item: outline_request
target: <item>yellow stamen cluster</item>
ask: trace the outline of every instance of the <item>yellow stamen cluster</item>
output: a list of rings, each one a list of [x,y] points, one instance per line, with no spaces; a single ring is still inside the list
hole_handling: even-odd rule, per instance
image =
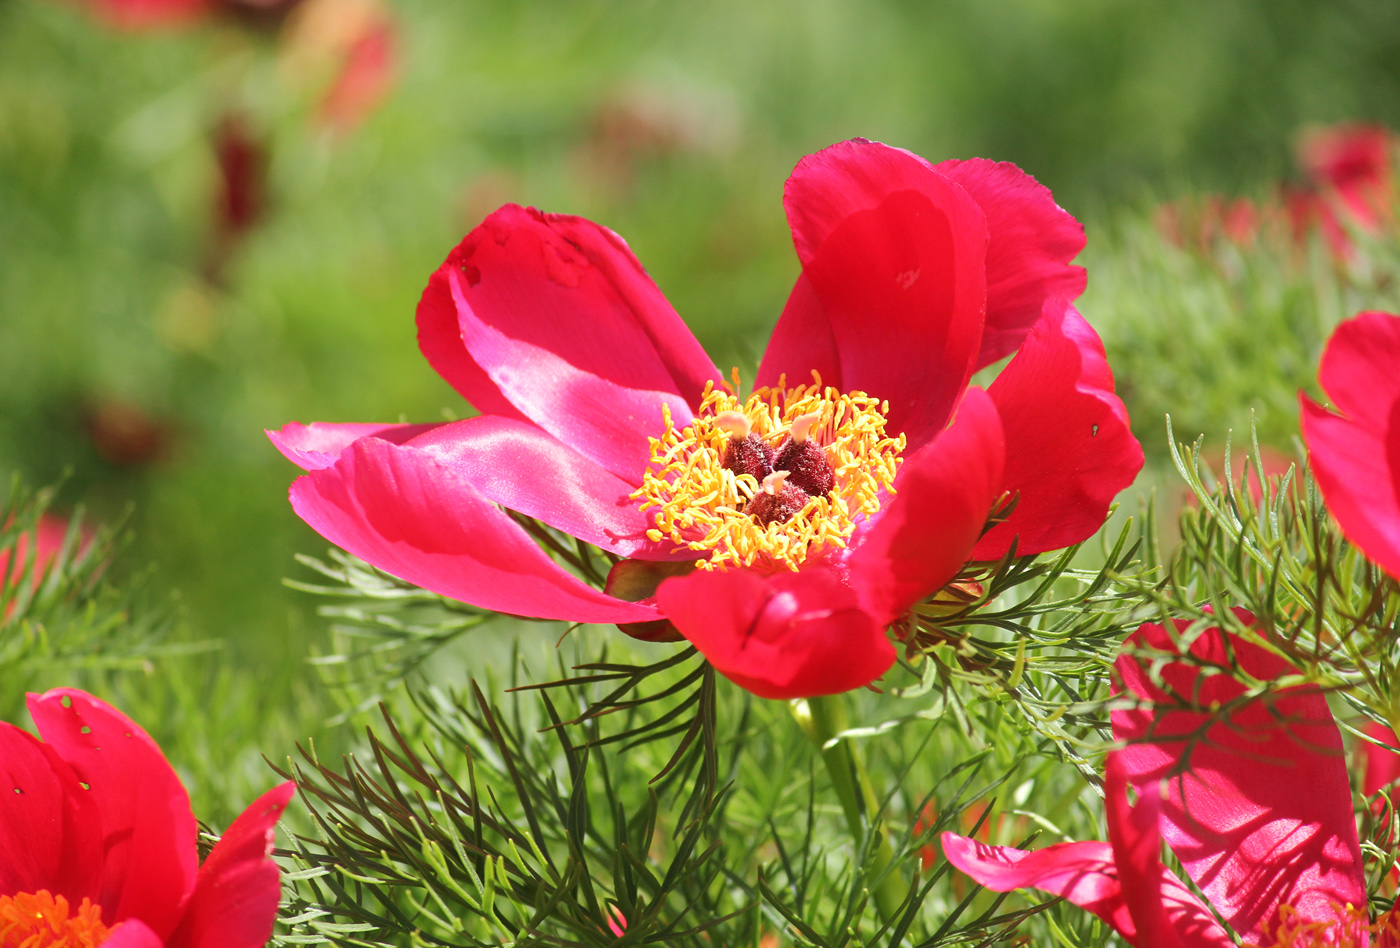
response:
[[[1337,920],[1311,922],[1304,920],[1292,905],[1280,906],[1278,924],[1273,936],[1254,948],[1359,948],[1364,944],[1370,944],[1374,948],[1395,948],[1400,945],[1400,915],[1393,909],[1380,915],[1375,922],[1370,922],[1366,908],[1349,905],[1336,908]]]
[[[70,907],[65,897],[41,889],[34,893],[19,893],[13,896],[0,896],[0,948],[97,948],[112,932],[101,921],[101,907],[84,898],[76,911],[70,915]]]
[[[906,443],[904,435],[886,437],[884,420],[889,405],[858,391],[844,394],[824,385],[815,371],[812,384],[787,388],[783,377],[777,386],[758,388],[741,404],[736,373],[733,387],[708,384],[694,422],[678,430],[665,409],[662,436],[651,439],[652,458],[634,498],[641,501],[641,510],[656,508],[655,525],[647,534],[656,543],[668,538],[680,548],[710,554],[698,564],[707,569],[740,566],[768,571],[792,569],[827,550],[845,548],[860,518],[877,512],[892,486]],[[835,474],[835,484],[827,496],[814,498],[788,521],[760,525],[744,508],[762,485],[752,476],[725,470],[724,457],[736,420],[735,412],[747,419],[752,431],[776,449],[786,440],[794,422],[815,412],[807,437],[823,447]]]

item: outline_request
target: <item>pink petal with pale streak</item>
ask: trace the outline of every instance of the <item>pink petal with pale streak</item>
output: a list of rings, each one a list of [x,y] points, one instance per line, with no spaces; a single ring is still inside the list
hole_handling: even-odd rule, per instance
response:
[[[1374,721],[1367,724],[1365,730],[1367,735],[1384,746],[1369,742],[1362,743],[1365,761],[1362,791],[1364,795],[1369,796],[1389,787],[1400,779],[1400,741],[1391,728]]]
[[[274,841],[274,826],[296,791],[293,782],[286,782],[264,793],[234,821],[201,865],[195,890],[181,925],[164,948],[262,948],[271,936],[281,893],[279,868],[270,856]]]
[[[1341,738],[1323,695],[1315,687],[1301,686],[1283,691],[1268,704],[1252,701],[1199,736],[1210,718],[1207,713],[1146,707],[1112,713],[1115,739],[1131,742],[1120,754],[1133,783],[1140,788],[1165,781],[1162,834],[1186,871],[1226,919],[1245,939],[1257,941],[1275,930],[1280,905],[1293,905],[1307,922],[1337,920],[1337,905],[1366,905],[1366,893]],[[1193,702],[1206,707],[1239,699],[1246,687],[1227,674],[1204,675],[1198,666],[1170,660],[1159,668],[1163,688],[1150,679],[1151,656],[1134,657],[1134,646],[1175,653],[1175,645],[1164,627],[1147,623],[1131,636],[1115,667],[1125,689],[1142,700],[1164,704]],[[1271,680],[1298,672],[1289,663],[1257,646],[1211,628],[1194,640],[1190,652],[1200,660],[1227,668],[1232,659],[1255,680]],[[1240,618],[1250,624],[1253,618],[1240,609]]]
[[[813,566],[796,573],[787,571],[764,577],[744,569],[702,570],[665,580],[658,589],[657,602],[661,610],[718,671],[742,687],[763,698],[786,699],[839,693],[869,684],[892,666],[896,655],[882,627],[860,608],[855,594],[830,568]]]
[[[1300,394],[1302,435],[1309,452],[1309,463],[1328,508],[1347,538],[1390,575],[1400,577],[1400,467],[1400,351],[1400,316],[1367,311],[1337,326],[1322,357],[1319,376],[1322,386],[1342,415],[1334,415]]]
[[[943,161],[932,167],[955,182],[971,195],[986,216],[989,239],[986,260],[987,286],[986,321],[976,366],[979,370],[1016,350],[1039,319],[1048,298],[1059,297],[1074,301],[1084,292],[1087,276],[1085,269],[1070,263],[1087,244],[1082,224],[1055,202],[1050,190],[1012,163],[977,159]]]
[[[95,800],[53,748],[11,724],[0,722],[0,893],[36,892],[42,888],[65,897],[75,906],[85,897],[98,898],[103,855],[101,820]]]
[[[333,465],[343,450],[359,438],[372,436],[398,445],[442,425],[438,424],[399,424],[387,425],[372,423],[334,423],[316,422],[306,425],[296,422],[289,422],[277,431],[265,430],[265,434],[285,457],[306,471],[317,470]]]
[[[463,241],[440,273],[468,356],[518,411],[558,438],[620,476],[638,478],[650,455],[647,437],[661,434],[663,403],[670,405],[673,417],[682,424],[690,420],[705,380],[720,377],[690,333],[618,238],[579,218],[546,215],[509,204],[495,213]]]
[[[74,689],[63,688],[28,696],[27,707],[42,738],[66,761],[80,781],[88,785],[99,814],[105,846],[99,898],[104,922],[140,919],[163,939],[174,930],[194,886],[197,867],[196,826],[186,790],[154,741],[126,716],[87,693]]]
[[[623,556],[655,560],[694,560],[697,554],[688,550],[676,553],[674,541],[653,542],[644,535],[653,522],[630,495],[635,487],[565,445],[531,423],[493,416],[481,416],[434,428],[408,442],[409,446],[427,453],[472,486],[485,499],[540,520],[575,537]]]
[[[1113,499],[1132,482],[1143,464],[1143,450],[1129,428],[1127,410],[1114,392],[1114,380],[1098,336],[1066,299],[1047,300],[1044,314],[1013,359],[988,388],[1006,431],[1007,459],[1003,488],[1020,496],[1012,515],[980,541],[973,557],[982,561],[1003,556],[1015,537],[1019,554],[1032,554],[1067,547],[1091,537],[1103,524]]]
[[[986,392],[971,387],[959,408],[951,426],[904,462],[897,477],[896,492],[858,542],[848,560],[851,584],[859,593],[864,606],[882,627],[905,612],[908,608],[952,579],[966,563],[1001,492],[1005,444],[998,414]]]
[[[488,610],[549,619],[604,623],[649,621],[660,617],[654,608],[618,601],[584,584],[552,561],[515,522],[448,467],[423,450],[364,437],[351,445],[331,467],[311,472],[294,482],[289,493],[295,511],[325,538],[393,575],[432,591]]]
[[[786,182],[785,204],[803,274],[813,293],[796,288],[759,370],[758,384],[774,384],[781,372],[792,382],[808,380],[821,323],[828,325],[835,353],[821,355],[818,364],[839,363],[841,388],[862,391],[889,401],[889,430],[908,434],[912,451],[942,429],[970,377],[980,343],[985,310],[987,229],[982,211],[964,190],[910,152],[859,139],[840,143],[803,159]],[[793,350],[783,348],[791,339],[811,337]]]

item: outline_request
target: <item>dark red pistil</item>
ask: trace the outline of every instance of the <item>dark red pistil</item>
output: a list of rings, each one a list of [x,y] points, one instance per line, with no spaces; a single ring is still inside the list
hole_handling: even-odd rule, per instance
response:
[[[779,450],[773,463],[773,470],[790,472],[786,483],[794,486],[812,497],[826,496],[834,485],[834,471],[823,448],[811,440],[798,441],[790,439]]]
[[[804,491],[785,481],[772,493],[762,489],[756,493],[745,508],[745,512],[753,517],[763,526],[776,522],[785,522],[789,520],[804,508],[811,498]]]
[[[723,465],[726,469],[736,474],[748,474],[761,483],[765,477],[774,470],[774,449],[756,433],[751,433],[744,437],[731,434],[725,453]]]

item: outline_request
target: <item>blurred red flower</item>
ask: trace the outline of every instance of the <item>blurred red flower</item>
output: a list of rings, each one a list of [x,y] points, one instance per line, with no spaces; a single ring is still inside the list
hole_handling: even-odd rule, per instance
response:
[[[270,937],[280,895],[279,869],[269,857],[274,825],[296,789],[290,781],[266,792],[235,821],[200,866],[196,846],[196,825],[185,788],[152,739],[126,716],[87,693],[70,688],[29,695],[28,708],[43,740],[9,724],[0,722],[0,780],[7,788],[0,796],[0,945],[63,945],[120,948],[261,948]]]
[[[1400,316],[1378,312],[1364,312],[1336,327],[1322,356],[1318,379],[1339,414],[1332,413],[1300,392],[1301,426],[1310,466],[1328,508],[1344,535],[1371,560],[1391,575],[1400,579],[1400,456],[1393,424],[1400,406]]]
[[[1085,242],[1081,226],[1016,166],[977,159],[933,165],[907,151],[854,139],[803,159],[787,183],[785,202],[802,270],[762,360],[754,394],[745,400],[728,385],[620,237],[584,219],[505,206],[468,235],[433,276],[418,308],[419,345],[431,364],[483,414],[446,425],[288,425],[269,437],[308,473],[291,486],[292,506],[324,537],[412,583],[496,611],[580,622],[670,623],[731,680],[766,698],[813,696],[864,686],[885,672],[896,656],[884,629],[913,605],[954,578],[967,561],[1062,548],[1091,536],[1143,463],[1097,336],[1068,301],[1084,289],[1084,271],[1069,263]],[[502,505],[624,558],[609,586],[632,603],[591,588],[546,555]],[[967,385],[973,371],[1016,353],[987,391]],[[1020,497],[1011,518],[982,535],[993,507],[1008,492]]]
[[[1208,909],[1159,858],[1163,839],[1213,907],[1249,945],[1365,945],[1368,933],[1381,932],[1380,945],[1395,947],[1395,921],[1388,916],[1372,927],[1366,916],[1367,894],[1341,738],[1322,692],[1306,685],[1283,689],[1268,699],[1240,703],[1247,687],[1226,671],[1234,663],[1255,680],[1276,680],[1299,670],[1269,651],[1214,627],[1190,645],[1191,660],[1160,658],[1177,652],[1174,638],[1161,625],[1145,624],[1130,639],[1116,666],[1123,688],[1149,705],[1113,713],[1114,736],[1128,746],[1109,755],[1104,780],[1109,842],[1066,842],[1033,852],[985,845],[953,834],[943,835],[944,852],[953,864],[995,892],[1030,887],[1062,896],[1099,916],[1138,948],[1161,946],[1224,948],[1235,945]],[[1139,804],[1130,808],[1126,788],[1130,782],[1139,791]],[[1206,709],[1228,708],[1237,705],[1226,718]]]

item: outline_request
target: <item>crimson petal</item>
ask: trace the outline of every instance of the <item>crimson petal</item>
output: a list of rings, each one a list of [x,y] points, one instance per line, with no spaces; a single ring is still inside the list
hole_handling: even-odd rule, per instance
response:
[[[1086,245],[1083,225],[1055,202],[1050,190],[1012,163],[977,158],[966,160],[947,160],[934,165],[935,170],[957,183],[973,197],[986,216],[989,239],[986,260],[987,286],[986,321],[976,366],[979,370],[1016,350],[1041,316],[1045,302],[1053,296],[1076,300],[1085,290],[1087,276],[1084,268],[1070,263]]]
[[[686,576],[667,579],[658,588],[657,601],[663,613],[717,670],[745,689],[763,698],[786,699],[840,693],[868,684],[891,667],[896,655],[881,625],[859,607],[855,593],[825,566],[761,577],[748,570],[698,570]]]
[[[908,434],[912,451],[942,428],[968,381],[980,343],[985,312],[987,228],[982,211],[968,194],[922,159],[906,151],[859,139],[840,143],[801,160],[785,187],[785,206],[811,299],[789,303],[759,370],[759,384],[774,384],[781,373],[791,381],[805,382],[812,368],[811,346],[821,349],[817,303],[834,343],[834,353],[822,352],[822,361],[840,361],[840,387],[889,400],[889,430]],[[789,348],[792,340],[810,336],[810,342]],[[793,296],[808,293],[800,283]]]
[[[433,428],[408,442],[411,447],[426,452],[464,480],[488,500],[540,520],[577,538],[620,555],[655,560],[691,560],[697,556],[691,551],[674,552],[675,544],[668,540],[657,543],[644,536],[653,521],[630,495],[635,487],[565,445],[533,424],[503,417],[482,416]]]
[[[1071,546],[1092,536],[1103,524],[1115,495],[1130,485],[1143,464],[1143,451],[1130,430],[1126,408],[1114,393],[1114,381],[1099,336],[1065,299],[1053,299],[1018,353],[992,383],[988,390],[1005,427],[1007,452],[1004,488],[1020,496],[1012,516],[989,532],[978,545],[974,558],[987,561],[1002,556],[1017,537],[1019,554],[1032,554]]]
[[[1177,647],[1164,627],[1145,623],[1129,640],[1115,667],[1125,689],[1140,699],[1162,705],[1113,712],[1114,738],[1131,743],[1120,753],[1133,783],[1141,789],[1166,780],[1162,834],[1186,871],[1237,932],[1250,942],[1275,933],[1280,905],[1293,905],[1304,921],[1334,921],[1341,905],[1365,906],[1366,894],[1342,742],[1323,693],[1311,685],[1286,689],[1267,701],[1252,701],[1205,729],[1211,714],[1170,707],[1187,700],[1203,707],[1226,707],[1244,694],[1246,686],[1227,673],[1207,674],[1199,665],[1173,659],[1160,666],[1160,685],[1153,681],[1154,657],[1133,655],[1133,646],[1171,654]],[[1262,648],[1211,628],[1195,639],[1189,652],[1207,667],[1228,669],[1233,663],[1254,679],[1267,681],[1299,673],[1291,664]],[[1237,614],[1248,624],[1253,618],[1241,610]]]
[[[57,755],[53,748],[15,726],[0,721],[0,893],[36,892],[42,889],[64,897],[75,906],[85,897],[96,899],[103,856],[101,820],[91,794],[84,790],[71,768]]]
[[[551,619],[604,623],[648,621],[660,618],[654,608],[621,602],[591,588],[553,562],[508,515],[484,498],[472,485],[426,451],[364,437],[351,445],[331,467],[311,472],[294,482],[289,493],[295,511],[325,538],[386,571],[429,590],[494,611]]]
[[[268,791],[243,812],[226,831],[200,867],[196,887],[180,927],[166,944],[166,948],[262,948],[271,936],[280,896],[279,866],[270,858],[274,825],[296,791],[293,782],[286,782]]]
[[[372,423],[334,423],[316,422],[306,425],[296,422],[289,422],[277,431],[268,430],[264,432],[283,455],[303,469],[310,471],[328,467],[336,461],[343,450],[359,438],[371,436],[397,444],[401,444],[415,437],[442,425],[440,424],[399,424],[387,425]]]
[[[904,463],[895,484],[898,491],[863,537],[848,560],[852,585],[858,590],[865,607],[882,626],[902,614],[908,607],[950,581],[965,565],[1001,491],[1004,445],[1002,427],[988,393],[971,387],[959,409],[952,425]]]
[[[619,238],[588,221],[506,205],[467,236],[435,276],[419,309],[430,313],[438,342],[446,312],[453,313],[467,359],[517,411],[567,444],[618,475],[638,480],[651,454],[647,438],[661,433],[663,403],[679,423],[690,419],[706,380],[721,380],[698,343]],[[494,407],[473,402],[490,413],[507,414]]]
[[[1328,508],[1347,538],[1392,576],[1400,577],[1400,454],[1400,338],[1400,316],[1366,311],[1336,327],[1321,360],[1319,381],[1343,416],[1332,414],[1300,394],[1302,435],[1309,451],[1309,463]]]
[[[174,930],[194,886],[197,867],[196,825],[186,790],[154,741],[125,715],[88,694],[75,689],[62,688],[28,696],[28,708],[41,736],[72,768],[79,780],[88,785],[100,816],[105,849],[99,898],[104,921],[141,920],[163,939]]]

